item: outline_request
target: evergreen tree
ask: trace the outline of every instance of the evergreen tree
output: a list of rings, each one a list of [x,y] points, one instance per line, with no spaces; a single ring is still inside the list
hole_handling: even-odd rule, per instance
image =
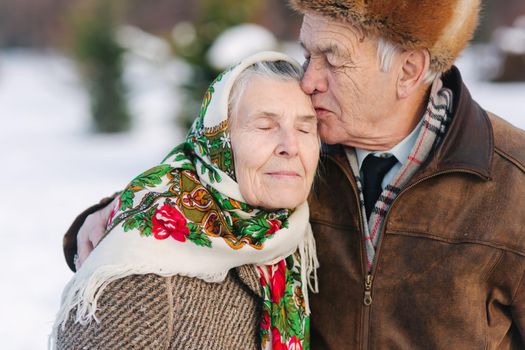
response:
[[[89,90],[91,102],[91,110],[96,130],[100,132],[120,132],[130,128],[130,118],[126,98],[125,88],[122,77],[123,73],[123,55],[125,51],[117,42],[115,38],[116,21],[115,16],[117,1],[95,0],[88,9],[84,9],[74,17],[73,50],[82,68],[83,74]]]
[[[192,76],[190,80],[182,86],[183,92],[185,95],[185,100],[178,119],[182,126],[186,129],[190,127],[198,112],[203,96],[209,85],[220,72],[209,64],[206,58],[206,54],[214,42],[221,33],[230,27],[244,23],[253,19],[261,5],[261,1],[257,0],[246,0],[242,1],[234,0],[203,0],[199,2],[199,6],[197,18],[193,24],[195,29],[195,38],[189,43],[179,44],[175,38],[174,46],[176,54],[183,59],[191,66]]]

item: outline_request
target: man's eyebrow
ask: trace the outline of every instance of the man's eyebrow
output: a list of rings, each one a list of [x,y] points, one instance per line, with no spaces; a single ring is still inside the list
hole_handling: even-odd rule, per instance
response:
[[[325,54],[327,54],[332,53],[337,55],[340,51],[339,47],[335,44],[334,43],[330,43],[325,45],[323,44],[314,46],[312,49],[307,49],[304,43],[302,41],[299,43],[302,49],[308,52],[310,51],[319,52]]]
[[[299,43],[302,49],[305,49],[303,50],[308,51],[305,45],[301,40]]]
[[[327,45],[319,47],[320,51],[325,54],[331,53],[332,54],[339,55],[340,53],[340,48],[335,44],[331,43]]]

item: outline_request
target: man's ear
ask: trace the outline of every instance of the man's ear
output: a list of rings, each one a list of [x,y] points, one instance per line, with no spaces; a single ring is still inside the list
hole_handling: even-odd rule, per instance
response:
[[[430,53],[426,50],[422,49],[420,50],[410,50],[402,53],[400,56],[401,61],[399,67],[397,85],[397,95],[399,99],[403,99],[407,98],[420,89],[425,83],[424,79],[430,65]]]

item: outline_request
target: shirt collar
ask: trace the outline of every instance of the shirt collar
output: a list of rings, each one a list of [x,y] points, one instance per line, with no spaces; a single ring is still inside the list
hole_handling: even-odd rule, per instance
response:
[[[423,124],[423,117],[419,122],[410,134],[397,144],[389,150],[383,151],[372,151],[363,149],[355,148],[356,153],[359,167],[360,170],[365,157],[372,153],[376,156],[395,156],[398,161],[403,165],[407,162],[409,156],[412,149],[416,142],[421,128]]]

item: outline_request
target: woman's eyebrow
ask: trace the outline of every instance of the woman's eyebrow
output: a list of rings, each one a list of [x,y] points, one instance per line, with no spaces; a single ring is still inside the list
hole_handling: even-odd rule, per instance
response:
[[[309,115],[303,115],[299,116],[299,121],[302,122],[308,122],[317,123],[317,118],[316,116],[312,114],[307,114]]]
[[[268,111],[256,111],[251,115],[251,119],[265,118],[278,119],[282,118],[282,115],[280,114]],[[310,122],[317,123],[317,117],[313,114],[306,114],[302,115],[299,115],[298,118],[300,122]]]
[[[252,118],[256,118],[265,117],[272,118],[274,119],[279,117],[280,116],[276,113],[268,111],[261,110],[257,110],[251,114]]]

